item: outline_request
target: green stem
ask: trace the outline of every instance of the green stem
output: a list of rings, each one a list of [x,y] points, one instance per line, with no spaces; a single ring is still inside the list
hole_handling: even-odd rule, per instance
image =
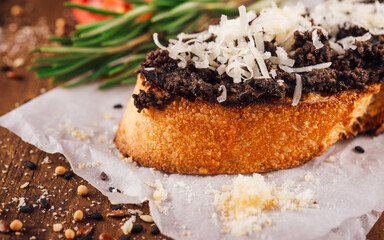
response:
[[[34,63],[41,63],[52,62],[50,63],[57,62],[70,60],[74,61],[78,59],[83,58],[89,55],[85,54],[75,54],[73,55],[59,55],[47,57],[36,58],[34,59],[33,60]]]
[[[81,9],[98,14],[105,15],[117,16],[121,16],[123,14],[116,12],[107,10],[98,8],[94,8],[87,5],[73,3],[69,2],[65,2],[64,5],[64,6],[69,7]]]
[[[67,37],[51,36],[47,38],[49,39],[49,40],[58,42],[65,45],[68,45],[72,43],[71,39]]]
[[[152,6],[146,5],[145,6],[141,6],[132,10],[121,16],[117,18],[113,21],[98,28],[94,30],[88,32],[81,35],[83,37],[87,37],[96,35],[108,30],[114,27],[134,19],[137,17],[147,13],[151,12],[156,9]]]
[[[94,22],[89,23],[81,24],[76,25],[76,29],[81,30],[88,30],[94,28],[99,27],[103,25],[107,24],[113,21],[115,19],[105,19],[107,20],[102,20]]]
[[[53,76],[53,77],[61,75],[74,71],[80,67],[81,67],[94,60],[99,57],[101,56],[99,55],[95,55],[95,56],[87,58],[76,63],[68,66],[68,65],[57,68],[50,71],[44,72],[39,72],[38,75],[39,78],[43,78]]]
[[[114,39],[108,40],[101,43],[102,46],[109,46],[121,44],[130,40],[135,37],[136,37],[141,33],[143,29],[149,26],[149,21],[146,21],[138,23],[135,28],[130,32]]]
[[[202,4],[197,2],[188,2],[181,4],[170,11],[168,12],[164,12],[156,15],[152,17],[151,21],[154,23],[158,22],[162,20],[167,19],[171,17],[176,17],[189,12],[192,11],[198,11],[202,6]]]
[[[100,87],[99,85],[99,89],[105,89],[118,84],[125,79],[129,77],[133,74],[133,71],[128,71],[126,72],[121,74],[113,78],[111,78],[103,82],[103,83]]]
[[[152,35],[148,33],[148,34],[144,35],[125,43],[125,44],[119,46],[109,47],[75,47],[55,46],[51,46],[39,48],[41,52],[52,53],[108,53],[110,54],[130,49],[151,39]]]

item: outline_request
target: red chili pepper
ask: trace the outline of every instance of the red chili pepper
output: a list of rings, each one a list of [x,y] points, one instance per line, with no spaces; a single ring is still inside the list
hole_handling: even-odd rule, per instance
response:
[[[131,9],[131,5],[128,3],[122,0],[70,0],[71,2],[81,4],[88,5],[92,7],[97,8],[114,11],[121,13],[125,13]],[[102,15],[89,12],[88,11],[74,8],[73,7],[72,12],[77,22],[80,24],[93,22],[110,18],[110,16]]]

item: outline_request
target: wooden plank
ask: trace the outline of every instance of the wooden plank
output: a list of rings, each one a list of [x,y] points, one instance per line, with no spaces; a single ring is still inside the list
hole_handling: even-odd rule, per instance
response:
[[[53,231],[53,224],[62,223],[64,229],[84,226],[88,224],[94,227],[93,239],[97,239],[101,233],[108,233],[118,239],[122,233],[121,228],[122,219],[114,219],[105,217],[111,211],[110,204],[107,198],[81,178],[76,176],[69,180],[54,175],[55,167],[61,165],[69,169],[69,164],[61,154],[48,154],[37,149],[33,146],[24,142],[18,137],[4,128],[0,128],[0,187],[1,219],[10,222],[15,219],[22,220],[24,227],[19,237],[14,233],[0,233],[0,239],[29,239],[34,236],[38,239],[58,239],[64,235],[63,231],[57,233]],[[39,17],[45,17],[52,33],[54,29],[54,23],[57,18],[64,15],[69,16],[68,10],[64,11],[62,7],[63,0],[58,1],[44,0],[9,0],[0,2],[0,26],[4,29],[9,27],[11,23],[17,23],[19,30],[22,26],[31,25],[37,25]],[[4,72],[0,72],[0,115],[7,113],[24,102],[37,96],[54,87],[49,85],[47,80],[38,80],[23,67],[15,69],[24,79],[18,80],[7,77]],[[139,219],[136,221],[144,226],[144,232],[137,234],[132,234],[131,239],[170,239],[160,235],[156,236],[150,235],[150,229],[154,224],[145,223]],[[18,211],[16,199],[25,198],[26,204],[37,204],[31,213],[23,213]],[[42,195],[47,190],[50,209],[46,210],[40,208],[37,201]],[[11,17],[9,8],[18,3],[25,11],[20,17]],[[149,215],[149,207],[145,202],[142,206],[132,205],[122,205],[122,209],[139,209]],[[81,183],[89,187],[89,193],[87,197],[78,196],[76,189]],[[79,222],[73,222],[73,213],[80,208],[85,214],[85,219]],[[89,215],[94,212],[99,212],[105,218],[101,221],[92,220]],[[37,164],[37,170],[31,170],[26,167],[26,160],[32,161]],[[8,52],[0,52],[0,67],[5,65],[3,59]],[[19,56],[28,62],[32,58],[24,52]],[[45,158],[49,159],[50,164],[42,164]],[[19,187],[28,182],[28,187],[24,188]],[[0,39],[0,45],[5,40]],[[29,41],[25,39],[22,44]],[[6,40],[11,39],[6,36]]]

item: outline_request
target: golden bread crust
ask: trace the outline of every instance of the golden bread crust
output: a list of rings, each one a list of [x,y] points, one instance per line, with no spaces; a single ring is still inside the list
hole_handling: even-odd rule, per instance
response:
[[[229,174],[263,172],[291,168],[301,165],[319,155],[343,136],[354,134],[352,129],[358,118],[364,114],[372,98],[380,90],[380,85],[373,85],[364,90],[353,90],[339,93],[329,97],[324,97],[314,94],[307,94],[297,106],[292,106],[290,100],[261,103],[243,107],[239,106],[227,107],[212,103],[198,100],[192,102],[180,97],[165,106],[163,110],[158,110],[151,107],[139,113],[131,100],[119,126],[115,139],[116,145],[122,154],[132,156],[140,165],[152,167],[171,173],[196,174]],[[144,88],[140,77],[136,83],[135,93]]]

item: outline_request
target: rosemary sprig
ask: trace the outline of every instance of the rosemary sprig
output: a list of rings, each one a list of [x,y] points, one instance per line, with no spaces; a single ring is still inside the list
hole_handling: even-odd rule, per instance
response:
[[[238,13],[238,6],[242,4],[248,6],[248,10],[257,10],[271,4],[272,0],[260,0],[256,1],[246,0],[241,1],[237,0],[154,0],[150,1],[136,0],[125,0],[133,5],[133,9],[124,14],[107,10],[95,8],[85,5],[70,3],[65,3],[65,6],[82,9],[90,12],[112,16],[109,19],[91,23],[78,25],[70,37],[64,37],[50,36],[50,40],[58,42],[61,46],[44,46],[30,51],[44,53],[49,56],[34,58],[34,64],[29,69],[37,72],[39,78],[50,77],[53,83],[65,82],[73,79],[71,83],[64,85],[64,87],[73,87],[101,78],[105,79],[99,88],[104,89],[119,84],[133,83],[136,79],[134,73],[144,59],[147,51],[156,47],[152,42],[152,34],[156,32],[165,40],[174,37],[181,32],[190,32],[203,29],[207,19],[219,17],[222,13],[234,18]],[[149,14],[150,18],[143,18]],[[274,1],[279,3],[284,0]]]

